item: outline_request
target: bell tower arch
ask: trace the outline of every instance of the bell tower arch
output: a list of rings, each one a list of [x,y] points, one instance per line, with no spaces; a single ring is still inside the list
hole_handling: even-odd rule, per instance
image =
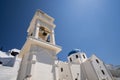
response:
[[[53,23],[54,19],[53,18],[49,16],[45,13],[40,10],[38,10],[33,18],[29,27],[27,31],[28,32],[28,36],[31,36],[37,39],[40,39],[47,42],[51,42],[50,43],[55,45],[54,30],[54,28],[57,26]]]

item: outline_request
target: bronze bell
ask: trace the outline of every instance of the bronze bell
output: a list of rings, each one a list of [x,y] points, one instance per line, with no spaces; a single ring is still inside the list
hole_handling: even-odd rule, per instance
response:
[[[47,36],[47,33],[45,32],[43,32],[43,36]]]

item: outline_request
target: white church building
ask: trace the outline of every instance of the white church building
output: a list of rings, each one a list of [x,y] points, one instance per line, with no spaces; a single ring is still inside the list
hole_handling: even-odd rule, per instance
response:
[[[16,61],[11,65],[13,66],[8,66],[2,65],[5,63],[12,62],[7,59],[8,62],[4,61],[6,60],[2,60],[7,57],[6,56],[2,57],[0,53],[0,72],[0,80],[114,80],[110,72],[106,67],[104,63],[104,62],[94,55],[93,55],[89,58],[87,58],[86,54],[80,50],[79,49],[75,49],[70,52],[67,57],[68,61],[64,62],[59,60],[58,59],[56,55],[62,50],[60,46],[56,45],[55,40],[54,30],[56,26],[54,23],[54,18],[53,18],[40,10],[37,10],[33,18],[27,31],[28,33],[27,39],[24,45],[17,56],[16,57],[16,53],[14,53],[16,50],[13,52],[11,56],[13,55],[15,56],[13,61]]]

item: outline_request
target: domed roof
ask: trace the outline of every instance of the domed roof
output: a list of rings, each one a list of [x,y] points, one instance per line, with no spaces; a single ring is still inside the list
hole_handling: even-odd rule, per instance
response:
[[[69,52],[68,56],[73,55],[71,54],[77,53],[81,51],[80,49],[76,49],[72,50],[71,52]]]

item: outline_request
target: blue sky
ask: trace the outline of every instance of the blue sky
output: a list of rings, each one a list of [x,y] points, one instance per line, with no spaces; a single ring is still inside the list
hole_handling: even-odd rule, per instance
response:
[[[55,33],[56,41],[57,45],[58,45],[62,46],[62,50],[58,55],[58,57],[62,60],[66,60],[68,54],[71,50],[75,48],[79,48],[86,53],[89,58],[92,54],[96,55],[106,63],[111,64],[116,64],[114,65],[120,64],[120,13],[120,0],[0,0],[0,46],[3,46],[3,50],[6,51],[10,49],[15,48],[21,49],[26,39],[27,33],[27,29],[32,18],[34,14],[37,9],[41,9],[42,10],[49,15],[55,18],[55,22],[56,26]]]

